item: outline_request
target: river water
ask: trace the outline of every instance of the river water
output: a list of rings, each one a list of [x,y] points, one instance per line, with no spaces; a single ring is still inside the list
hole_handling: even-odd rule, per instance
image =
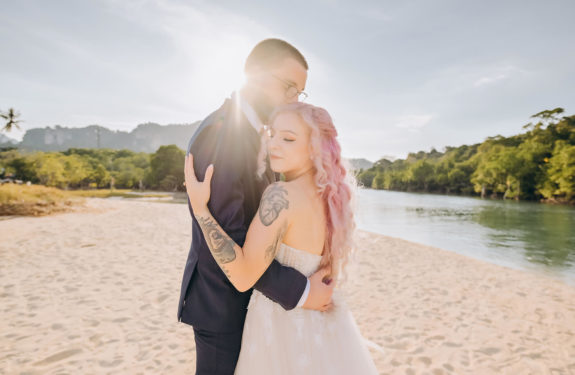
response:
[[[544,204],[532,202],[521,202],[483,199],[479,198],[366,189],[359,189],[357,203],[357,218],[358,228],[369,231],[437,247],[493,263],[517,269],[539,272],[555,277],[575,286],[575,207]]]

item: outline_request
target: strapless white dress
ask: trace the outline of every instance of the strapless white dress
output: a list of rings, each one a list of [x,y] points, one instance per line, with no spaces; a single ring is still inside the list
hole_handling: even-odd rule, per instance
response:
[[[325,313],[299,308],[287,311],[255,289],[249,303],[243,334],[240,354],[235,373],[240,375],[307,374],[317,375],[322,374],[377,374],[377,370],[369,352],[366,342],[362,336],[344,300],[337,290],[333,294],[334,309]],[[282,243],[276,256],[278,262],[296,269],[308,277],[317,270],[322,257],[291,247]]]

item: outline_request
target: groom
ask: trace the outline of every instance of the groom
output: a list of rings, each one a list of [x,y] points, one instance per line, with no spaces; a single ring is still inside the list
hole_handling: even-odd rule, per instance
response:
[[[245,63],[246,82],[239,92],[235,92],[214,112],[204,119],[189,142],[187,154],[194,154],[194,169],[199,181],[203,179],[208,164],[214,164],[214,173],[211,185],[211,196],[208,206],[215,219],[239,246],[243,246],[248,228],[259,207],[259,202],[265,188],[276,180],[276,175],[268,167],[262,178],[257,178],[257,155],[260,150],[263,125],[276,106],[296,101],[302,94],[306,83],[308,66],[306,60],[298,50],[287,42],[277,39],[266,39],[257,44],[250,53]],[[242,293],[237,291],[229,281],[212,256],[188,200],[189,209],[192,216],[192,242],[184,272],[178,309],[178,320],[193,326],[196,345],[197,365],[195,374],[233,374],[238,359],[247,307],[252,290]],[[308,279],[295,269],[283,266],[276,259],[253,287],[287,310],[299,307],[322,311],[330,306],[334,283],[327,285],[322,282],[322,273],[318,272]]]

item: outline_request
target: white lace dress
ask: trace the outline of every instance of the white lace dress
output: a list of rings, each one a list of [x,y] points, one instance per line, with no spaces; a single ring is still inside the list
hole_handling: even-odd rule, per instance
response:
[[[333,297],[334,309],[325,313],[299,308],[287,311],[255,289],[249,303],[244,329],[240,354],[235,374],[245,375],[296,374],[378,374],[365,342],[350,312],[339,293],[335,291]],[[308,277],[314,273],[320,264],[321,256],[290,247],[282,243],[276,257],[279,262],[296,269]]]

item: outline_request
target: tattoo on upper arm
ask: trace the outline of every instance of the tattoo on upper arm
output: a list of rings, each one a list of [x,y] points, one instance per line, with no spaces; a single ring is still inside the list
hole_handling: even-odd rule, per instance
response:
[[[216,261],[221,265],[234,261],[236,257],[236,254],[234,248],[235,242],[228,237],[219,227],[217,223],[213,219],[209,218],[199,217],[197,219],[204,232],[204,236],[209,247]],[[223,271],[227,274],[226,270]]]
[[[267,189],[262,198],[259,210],[259,215],[262,222],[265,226],[271,225],[278,217],[281,210],[289,208],[289,202],[287,198],[287,190],[282,186],[276,184]]]
[[[231,274],[230,274],[228,269],[223,265],[220,264],[220,267],[228,279],[231,280]]]
[[[285,222],[278,230],[272,244],[266,249],[265,254],[265,259],[271,262],[275,257],[287,229],[287,225]]]

